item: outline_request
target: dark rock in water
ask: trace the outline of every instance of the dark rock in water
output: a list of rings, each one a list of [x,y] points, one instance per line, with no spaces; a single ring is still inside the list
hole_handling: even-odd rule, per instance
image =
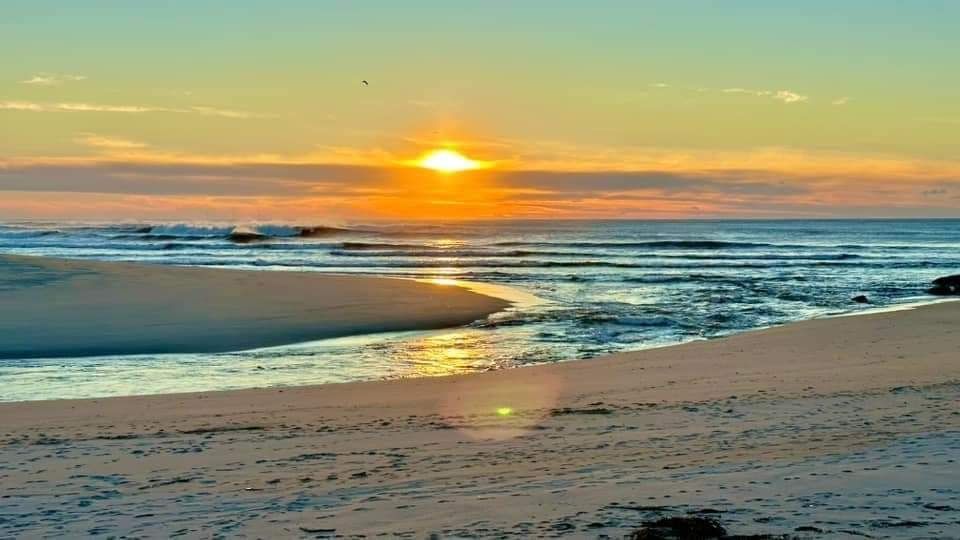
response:
[[[867,296],[863,295],[854,296],[851,300],[856,303],[866,304],[870,302]]]
[[[633,532],[627,537],[631,540],[651,540],[696,539],[709,540],[721,538],[726,536],[726,531],[720,523],[713,519],[701,517],[667,517],[643,523],[643,527]]]
[[[960,274],[947,276],[938,278],[933,281],[933,286],[928,291],[929,294],[938,295],[960,295]]]
[[[794,537],[788,535],[753,534],[747,535],[728,534],[725,528],[716,520],[711,518],[686,516],[682,517],[670,517],[644,522],[642,527],[632,532],[627,538],[631,540],[790,540]]]

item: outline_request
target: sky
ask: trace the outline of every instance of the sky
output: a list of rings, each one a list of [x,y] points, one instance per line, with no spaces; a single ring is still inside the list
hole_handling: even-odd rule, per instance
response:
[[[0,0],[0,219],[146,219],[329,222],[383,219],[960,217],[960,71],[955,68],[960,42],[960,1],[882,1],[539,1],[177,1],[164,2]],[[489,165],[481,170],[444,174],[416,166],[418,157],[444,147]]]

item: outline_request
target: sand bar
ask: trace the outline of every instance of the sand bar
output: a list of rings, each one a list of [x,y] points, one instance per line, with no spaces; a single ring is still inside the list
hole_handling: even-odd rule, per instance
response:
[[[307,272],[267,272],[68,260],[0,255],[0,358],[23,358],[232,351],[350,335],[387,331],[431,329],[463,325],[506,307],[508,302],[455,287],[398,279],[324,275]]]
[[[960,303],[944,303],[911,310],[803,322],[721,339],[581,361],[462,376],[279,389],[0,404],[0,482],[5,488],[3,533],[114,534],[164,537],[181,530],[187,537],[235,536],[272,537],[398,533],[419,538],[435,533],[440,537],[621,537],[650,517],[710,509],[735,533],[793,533],[797,527],[815,527],[831,537],[861,536],[957,537],[960,475],[955,460],[960,444],[960,324]]]

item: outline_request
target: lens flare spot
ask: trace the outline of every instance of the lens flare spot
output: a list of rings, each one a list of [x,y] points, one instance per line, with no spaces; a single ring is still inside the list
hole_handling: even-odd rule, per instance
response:
[[[474,440],[505,440],[522,436],[533,432],[542,421],[550,416],[550,412],[556,406],[563,381],[551,373],[541,370],[529,378],[526,373],[512,373],[486,374],[464,379],[450,387],[450,391],[439,405],[438,412],[441,417],[452,418],[451,423],[456,423],[461,433]],[[524,370],[506,370],[510,372],[520,372]]]

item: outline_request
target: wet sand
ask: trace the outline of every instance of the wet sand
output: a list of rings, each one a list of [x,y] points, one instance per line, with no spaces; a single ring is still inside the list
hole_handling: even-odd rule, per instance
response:
[[[309,272],[267,272],[53,259],[37,257],[0,256],[0,358],[47,358],[135,354],[222,352],[302,342],[325,338],[388,331],[432,329],[463,325],[509,306],[506,301],[455,287],[397,279],[323,275]]]
[[[960,354],[960,304],[950,302],[904,311],[809,321],[715,340],[588,360],[471,375],[395,381],[173,395],[0,404],[0,502],[0,536],[101,535],[212,537],[309,537],[394,534],[410,537],[621,537],[655,517],[692,514],[717,518],[733,533],[786,533],[815,538],[913,537],[960,538]]]

